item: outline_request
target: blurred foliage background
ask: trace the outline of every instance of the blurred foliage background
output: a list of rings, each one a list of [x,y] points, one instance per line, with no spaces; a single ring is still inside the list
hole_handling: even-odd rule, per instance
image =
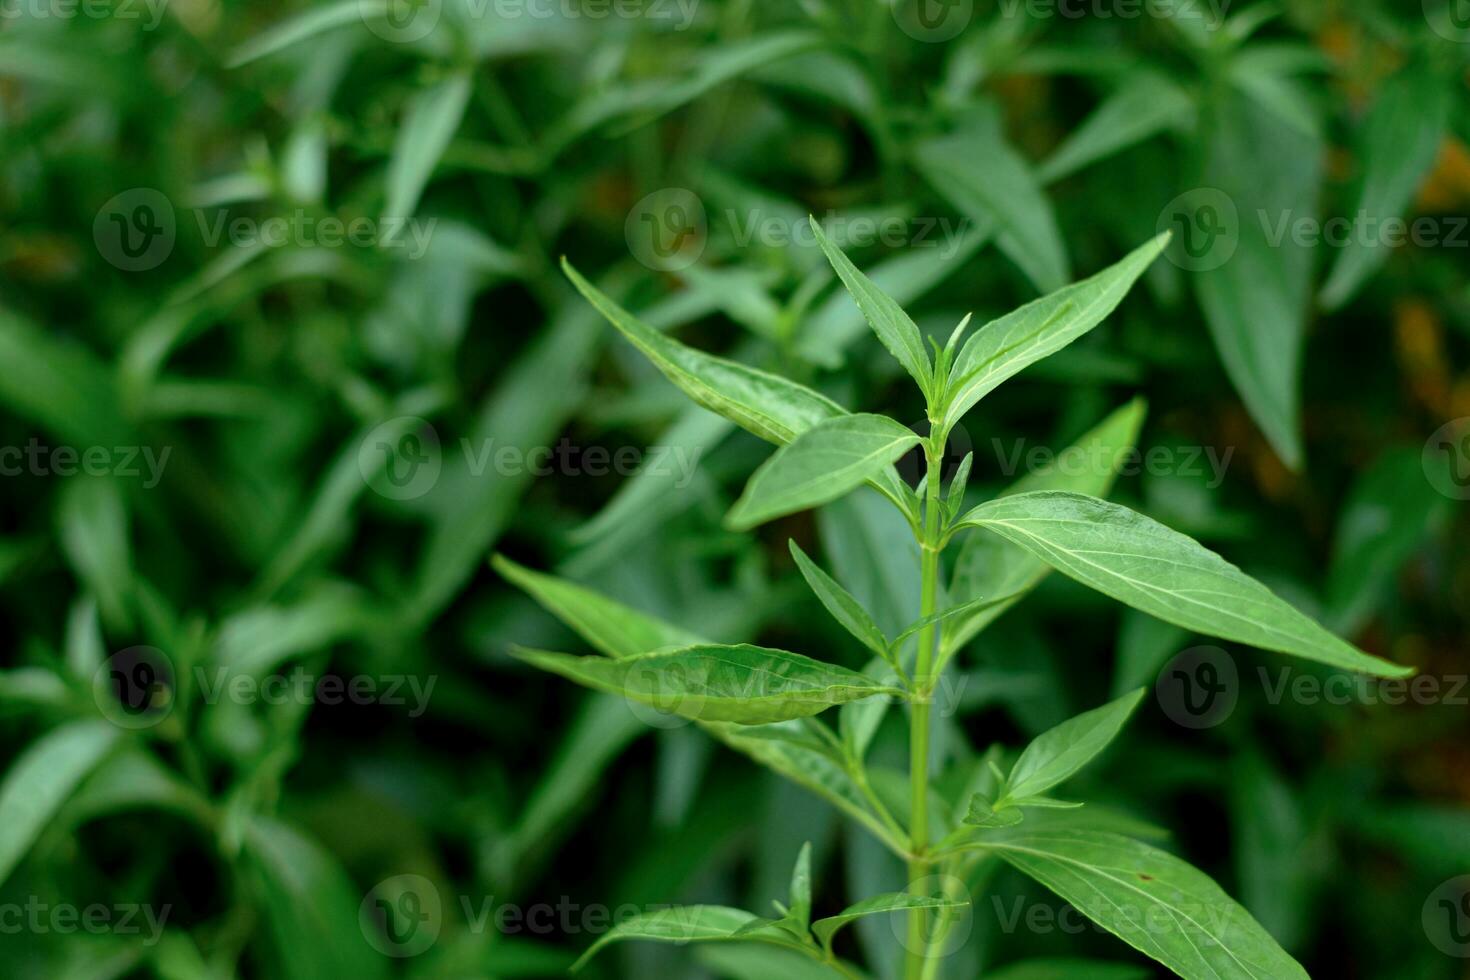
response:
[[[578,641],[486,567],[496,549],[728,642],[753,638],[860,667],[860,650],[821,615],[790,565],[787,536],[823,559],[892,631],[918,602],[903,527],[862,496],[741,536],[719,520],[766,449],[680,397],[571,291],[555,265],[563,253],[646,319],[692,343],[815,384],[850,408],[921,420],[922,408],[808,239],[784,240],[811,213],[941,341],[967,311],[980,321],[1104,266],[1164,227],[1177,243],[1105,326],[987,399],[964,423],[977,498],[1011,482],[1015,447],[1060,448],[1136,393],[1150,404],[1140,448],[1161,454],[1121,482],[1116,496],[1209,544],[1368,650],[1420,667],[1441,693],[1393,705],[1272,694],[1281,663],[1238,649],[1238,702],[1218,725],[1185,728],[1152,698],[1088,791],[1145,824],[1227,887],[1317,977],[1442,978],[1470,975],[1433,934],[1435,889],[1470,870],[1470,689],[1470,541],[1463,483],[1470,408],[1470,36],[1462,6],[1358,0],[956,3],[468,0],[222,3],[218,0],[0,0],[0,597],[9,648],[0,677],[0,973],[11,978],[532,977],[559,975],[599,929],[596,908],[704,900],[767,908],[804,840],[816,845],[819,912],[902,882],[900,869],[819,800],[683,729],[519,666],[503,653],[510,641],[581,651]],[[952,758],[1025,738],[1140,682],[1197,640],[1053,577],[958,659],[959,702],[935,751]],[[1001,873],[977,901],[969,940],[946,967],[959,977],[1026,955],[1087,955],[1150,966],[1106,935],[1004,928],[1014,902],[1056,904],[1020,878]],[[593,962],[595,976],[808,976],[763,951],[627,945]],[[372,909],[405,873],[425,877],[443,901],[436,942],[412,956],[385,956]],[[1352,216],[1429,222],[1401,246],[1370,232],[1343,244],[1277,230]],[[357,696],[228,696],[220,686],[304,677],[363,681]],[[896,939],[880,920],[847,938],[883,976]],[[485,908],[572,908],[556,921],[483,918]],[[873,752],[903,759],[903,727],[891,718]],[[53,912],[105,908],[93,930]]]

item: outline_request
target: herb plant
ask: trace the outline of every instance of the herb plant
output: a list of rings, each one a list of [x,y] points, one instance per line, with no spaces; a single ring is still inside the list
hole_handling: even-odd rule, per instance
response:
[[[863,917],[903,911],[908,916],[904,976],[909,980],[941,976],[946,932],[997,859],[1035,879],[1126,942],[1185,978],[1291,978],[1307,974],[1250,915],[1204,874],[1171,854],[1117,831],[1078,802],[1052,794],[1109,746],[1145,693],[1141,688],[1045,731],[1005,764],[996,752],[940,782],[931,770],[930,739],[937,686],[958,650],[1053,570],[1149,615],[1184,628],[1351,671],[1396,678],[1411,671],[1354,648],[1193,539],[1105,498],[1115,471],[1112,462],[1080,476],[1056,470],[1034,473],[992,500],[967,507],[968,454],[944,487],[942,465],[950,432],[975,404],[1013,375],[1094,329],[1116,306],[1169,241],[1166,232],[1094,276],[1046,295],[969,333],[967,316],[941,345],[925,338],[903,308],[855,267],[812,218],[810,223],[820,247],[878,338],[923,393],[929,428],[923,437],[883,414],[852,413],[808,386],[685,346],[633,316],[564,261],[563,269],[583,296],[693,401],[780,447],[753,473],[725,522],[741,531],[871,486],[901,512],[921,553],[920,617],[894,638],[886,636],[863,605],[791,541],[791,556],[825,610],[874,656],[861,673],[805,654],[747,644],[723,644],[498,556],[494,566],[595,646],[601,657],[516,648],[517,658],[586,686],[695,721],[716,739],[828,799],[907,863],[906,887],[865,899],[832,916],[813,921],[810,845],[796,861],[788,899],[772,917],[714,904],[660,909],[621,922],[592,945],[581,963],[611,942],[638,939],[677,942],[752,941],[791,949],[853,977],[859,971],[834,953],[833,938],[844,925]],[[864,761],[868,743],[891,702],[908,709],[909,757],[906,798]],[[1115,460],[1133,444],[1143,411],[1136,403],[1119,410],[1090,435]],[[894,463],[917,446],[926,472],[913,489],[900,476]],[[944,556],[954,544],[962,556],[952,569]],[[838,707],[836,730],[818,715]]]

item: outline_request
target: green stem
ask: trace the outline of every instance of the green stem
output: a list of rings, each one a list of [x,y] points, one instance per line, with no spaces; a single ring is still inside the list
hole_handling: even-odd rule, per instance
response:
[[[926,850],[928,842],[928,819],[927,810],[930,703],[934,680],[930,675],[936,625],[931,623],[919,632],[913,682],[914,700],[911,713],[910,746],[911,793],[909,883],[911,891],[926,876],[930,863]],[[940,542],[940,498],[942,443],[936,447],[931,440],[925,443],[927,475],[923,533],[921,537],[921,618],[936,613]],[[915,909],[909,913],[906,971],[907,980],[918,980],[923,975],[926,956],[925,910]]]

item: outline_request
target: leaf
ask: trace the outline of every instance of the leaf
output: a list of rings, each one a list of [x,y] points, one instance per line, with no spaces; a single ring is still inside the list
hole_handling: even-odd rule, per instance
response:
[[[874,653],[888,661],[889,655],[887,639],[858,600],[810,559],[792,538],[789,542],[789,549],[802,575],[821,603],[839,624]]]
[[[1020,808],[1009,802],[998,807],[982,793],[975,793],[970,799],[967,814],[964,819],[965,824],[987,829],[1007,827],[1016,825],[1024,821],[1024,815]]]
[[[949,590],[952,597],[963,600],[984,596],[1004,597],[999,604],[980,606],[975,612],[950,622],[941,637],[942,662],[1038,584],[1050,570],[1046,564],[1026,550],[990,532],[969,535],[960,548]],[[1134,449],[1147,408],[1142,399],[1136,399],[1112,413],[1057,456],[1057,462],[1046,469],[1029,472],[1007,488],[1003,496],[1038,490],[1067,490],[1105,497],[1128,453]],[[1080,466],[1068,461],[1085,460]]]
[[[1201,207],[1184,232],[1192,239],[1202,231],[1201,243],[1224,242],[1214,248],[1226,249],[1233,231],[1237,238],[1234,249],[1221,264],[1192,272],[1196,292],[1213,340],[1229,377],[1249,412],[1284,463],[1292,470],[1300,466],[1302,454],[1299,429],[1299,377],[1314,251],[1290,233],[1293,222],[1315,219],[1323,150],[1319,142],[1239,97],[1224,100],[1215,110],[1206,144],[1208,157],[1200,185],[1221,191],[1233,206],[1236,218],[1222,217],[1217,231],[1203,227]],[[1274,147],[1270,154],[1260,153],[1261,146]]]
[[[1119,262],[1085,280],[1073,284],[1027,304],[978,330],[963,346],[955,361],[945,399],[944,426],[951,427],[987,393],[1027,366],[1058,351],[1098,325],[1119,304],[1136,280],[1163,250],[1169,239],[1165,233],[1136,249]]]
[[[637,939],[676,943],[740,940],[755,940],[798,949],[804,949],[788,932],[768,925],[756,931],[741,932],[747,927],[764,921],[750,912],[725,906],[694,905],[672,907],[631,917],[620,922],[595,942],[572,967],[572,972],[577,972],[599,951],[611,943]]]
[[[994,500],[971,510],[960,523],[984,527],[1024,548],[1072,578],[1155,617],[1195,631],[1378,676],[1403,677],[1414,671],[1362,652],[1332,634],[1228,562],[1191,539],[1129,509],[1090,496],[1060,491],[1024,493]]]
[[[704,353],[672,340],[628,312],[591,284],[563,258],[562,268],[582,295],[670,380],[696,402],[765,440],[782,446],[818,422],[848,414],[841,406],[814,391],[784,378]]]
[[[5,881],[60,807],[86,775],[98,765],[118,738],[118,729],[100,720],[75,721],[50,732],[25,749],[11,765],[0,785],[0,884]]]
[[[806,841],[802,847],[793,869],[789,894],[788,918],[800,925],[800,930],[803,936],[809,924],[812,902],[811,859],[811,843]]]
[[[1072,718],[1042,734],[1028,744],[1012,768],[1004,787],[1003,799],[1017,802],[1039,795],[1069,778],[1086,765],[1110,744],[1144,696],[1146,688],[1140,688],[1134,692]]]
[[[250,816],[245,841],[260,891],[259,901],[275,952],[278,975],[290,980],[326,980],[344,974],[369,980],[385,976],[387,960],[366,943],[358,912],[364,898],[332,854],[315,841],[288,824],[259,815]],[[440,903],[433,901],[436,908],[423,910],[424,920],[413,923],[411,935],[418,938],[421,930],[439,930]]]
[[[821,421],[797,436],[790,444],[783,446],[757,469],[726,518],[726,526],[734,530],[747,530],[765,521],[833,501],[886,471],[902,455],[920,442],[920,437],[904,425],[880,415],[855,414]]]
[[[1063,898],[1089,919],[1188,980],[1287,980],[1308,975],[1256,921],[1205,875],[1174,856],[1137,841],[1111,833],[1085,830],[1016,831],[986,843],[986,847]]]
[[[932,382],[932,368],[922,336],[913,321],[897,302],[876,286],[869,278],[856,268],[839,248],[829,241],[815,218],[809,216],[809,221],[820,247],[881,342],[912,377],[927,396]]]
[[[997,227],[999,247],[1041,292],[1059,289],[1070,277],[1069,263],[1053,211],[1028,162],[1004,141],[997,109],[988,104],[955,133],[922,143],[915,150],[915,165],[928,182],[955,207],[978,224]]]
[[[370,0],[345,0],[337,4],[309,10],[272,27],[234,48],[225,58],[224,66],[231,69],[240,67],[330,30],[349,25],[360,24],[371,4]]]
[[[705,641],[701,638],[681,628],[638,612],[586,588],[556,577],[533,571],[497,554],[489,560],[493,568],[509,582],[525,591],[550,612],[566,623],[596,649],[611,658],[625,658],[665,648],[694,646]]]
[[[953,237],[939,248],[912,248],[874,264],[865,273],[875,287],[901,306],[916,301],[946,277],[966,264],[990,237],[989,225],[981,228],[967,221],[962,228],[952,229]],[[842,364],[842,353],[863,331],[864,317],[845,294],[834,292],[801,326],[795,348],[802,357],[820,366],[835,368]]]
[[[719,645],[707,644],[613,660],[597,657],[584,657],[516,648],[511,653],[528,663],[588,686],[694,719],[752,725],[810,716],[835,705],[879,694],[903,696],[901,689],[885,686],[857,672],[789,652],[749,645]]]
[[[1044,184],[1051,183],[1188,120],[1193,110],[1193,104],[1187,94],[1165,76],[1151,71],[1140,71],[1133,75],[1103,101],[1067,138],[1037,171],[1037,179]]]
[[[69,483],[61,493],[60,534],[62,548],[78,577],[96,597],[104,620],[111,629],[128,630],[132,625],[130,602],[134,581],[129,535],[129,515],[119,484],[113,479],[83,476]]]
[[[1427,60],[1415,61],[1384,84],[1362,126],[1358,155],[1363,174],[1351,213],[1355,231],[1336,255],[1331,273],[1319,297],[1324,309],[1333,310],[1345,304],[1391,253],[1391,246],[1379,236],[1385,220],[1403,218],[1418,186],[1433,165],[1447,129],[1454,98],[1452,84]],[[1369,222],[1369,238],[1357,232],[1360,219]]]
[[[965,907],[970,903],[904,893],[889,893],[872,897],[849,906],[836,915],[817,920],[812,925],[812,931],[826,950],[830,951],[833,937],[844,926],[853,921],[872,915],[917,909],[948,910]]]
[[[471,81],[468,72],[458,72],[416,96],[410,105],[405,119],[398,130],[387,174],[387,200],[384,212],[385,221],[403,221],[414,214],[423,190],[460,123],[471,91]]]

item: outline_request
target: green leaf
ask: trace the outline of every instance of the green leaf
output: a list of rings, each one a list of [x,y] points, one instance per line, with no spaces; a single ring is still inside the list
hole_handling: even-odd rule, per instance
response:
[[[1378,676],[1405,677],[1414,671],[1362,652],[1335,636],[1231,564],[1191,539],[1127,508],[1082,494],[1053,491],[1028,493],[996,499],[971,510],[960,522],[985,528],[1026,549],[1070,577],[1148,614],[1191,630]]]
[[[922,336],[913,321],[899,304],[854,266],[842,251],[827,239],[815,217],[808,218],[820,247],[881,342],[917,383],[926,397],[931,393],[932,369]]]
[[[416,96],[397,135],[387,174],[387,201],[384,212],[385,220],[402,221],[413,215],[423,190],[460,123],[471,91],[471,81],[468,72],[458,72]]]
[[[1322,289],[1320,302],[1331,311],[1343,305],[1388,257],[1392,247],[1378,236],[1386,220],[1403,218],[1415,192],[1435,160],[1447,129],[1454,100],[1454,86],[1428,58],[1412,62],[1383,86],[1362,127],[1358,156],[1363,173],[1351,215],[1355,230],[1335,259],[1331,274]],[[1372,223],[1363,231],[1355,226],[1360,219]]]
[[[1070,277],[1069,264],[1053,210],[1028,162],[1004,141],[998,110],[986,104],[955,133],[919,144],[915,152],[915,163],[920,173],[941,195],[978,225],[997,228],[999,247],[1041,292],[1059,289]]]
[[[1306,973],[1247,912],[1205,875],[1174,856],[1137,841],[1110,833],[1086,830],[1016,831],[987,842],[984,846],[1073,905],[1083,915],[1188,980],[1306,980]]]
[[[599,657],[584,657],[518,648],[511,651],[519,659],[582,684],[693,719],[752,725],[810,716],[835,705],[879,694],[903,696],[901,689],[885,686],[859,673],[793,653],[750,645],[710,645],[649,653],[613,661]]]
[[[1023,548],[987,531],[969,535],[961,546],[949,590],[951,596],[963,600],[983,596],[1003,596],[1001,603],[985,605],[949,623],[941,639],[942,662],[1037,585],[1050,570],[1048,565]],[[1007,495],[1039,490],[1067,490],[1105,497],[1128,453],[1134,449],[1147,407],[1142,399],[1136,399],[1112,413],[1057,456],[1057,462],[1047,468],[1025,474],[1003,493]]]
[[[489,560],[493,568],[503,577],[532,596],[537,602],[572,628],[590,644],[608,657],[625,658],[665,648],[687,647],[705,642],[702,638],[681,628],[638,612],[586,588],[556,577],[533,571],[497,554]]]
[[[939,910],[950,910],[965,907],[970,903],[925,896],[917,896],[906,893],[889,893],[872,897],[849,906],[836,915],[817,920],[812,925],[812,932],[826,949],[830,951],[833,937],[842,927],[855,920],[874,915],[918,909]]]
[[[1216,230],[1202,227],[1203,207],[1185,234],[1194,239],[1196,230],[1205,233],[1202,242],[1228,242],[1232,232],[1237,236],[1233,253],[1217,266],[1199,269],[1192,274],[1201,308],[1225,369],[1250,414],[1288,468],[1299,468],[1302,456],[1299,428],[1299,376],[1314,257],[1312,248],[1294,239],[1291,224],[1315,218],[1323,149],[1320,143],[1243,98],[1228,98],[1216,107],[1206,142],[1208,159],[1200,185],[1221,191],[1234,206],[1234,228],[1227,214]],[[1273,146],[1273,153],[1260,153],[1261,146]]]
[[[680,944],[695,942],[750,940],[766,942],[798,949],[804,949],[789,933],[768,924],[753,931],[741,931],[766,921],[744,910],[724,906],[706,905],[672,907],[631,917],[619,923],[596,941],[571,968],[576,973],[599,951],[611,943],[629,940],[647,940]]]
[[[964,819],[965,824],[989,829],[1013,826],[1023,822],[1024,815],[1020,808],[1013,803],[1004,803],[998,806],[981,793],[975,793],[970,799],[967,814]]]
[[[782,446],[817,423],[848,414],[840,405],[810,389],[780,377],[738,363],[703,353],[671,339],[629,313],[590,283],[563,258],[562,268],[582,295],[668,378],[698,404],[732,421],[761,438]]]
[[[234,48],[226,57],[224,63],[226,68],[237,68],[333,29],[350,25],[361,25],[368,9],[374,5],[371,0],[346,0],[336,4],[309,10],[272,27]]]
[[[117,740],[119,730],[100,719],[74,722],[52,731],[28,747],[14,760],[0,785],[0,884],[8,877],[63,803],[87,774],[95,768]]]
[[[954,365],[945,401],[944,426],[951,427],[987,393],[1027,366],[1058,351],[1098,325],[1119,304],[1136,280],[1163,250],[1169,239],[1165,233],[1136,249],[1119,262],[1089,278],[1042,297],[981,328],[963,345]]]
[[[1039,795],[1069,778],[1086,765],[1110,744],[1143,697],[1146,689],[1140,688],[1132,693],[1074,717],[1038,736],[1025,748],[1013,767],[1006,782],[1002,798],[1017,802]]]
[[[838,623],[870,650],[885,660],[889,659],[888,641],[865,608],[846,589],[811,560],[793,539],[789,541],[790,552],[805,580],[822,604]]]
[[[1067,138],[1036,172],[1041,183],[1050,183],[1187,121],[1192,114],[1193,104],[1187,94],[1165,76],[1151,71],[1140,71],[1126,81],[1100,104]]]
[[[885,472],[895,461],[920,441],[920,436],[899,423],[880,415],[856,414],[820,421],[778,450],[756,470],[725,520],[728,528],[744,531],[771,519],[830,502]]]
[[[789,903],[787,913],[787,918],[798,924],[803,936],[809,924],[812,902],[811,857],[811,843],[806,841],[802,847],[793,869],[789,893]]]
[[[60,534],[62,548],[77,575],[97,598],[101,614],[110,628],[124,630],[131,628],[130,598],[134,582],[129,536],[129,515],[118,482],[107,478],[82,476],[67,485],[61,495]]]

